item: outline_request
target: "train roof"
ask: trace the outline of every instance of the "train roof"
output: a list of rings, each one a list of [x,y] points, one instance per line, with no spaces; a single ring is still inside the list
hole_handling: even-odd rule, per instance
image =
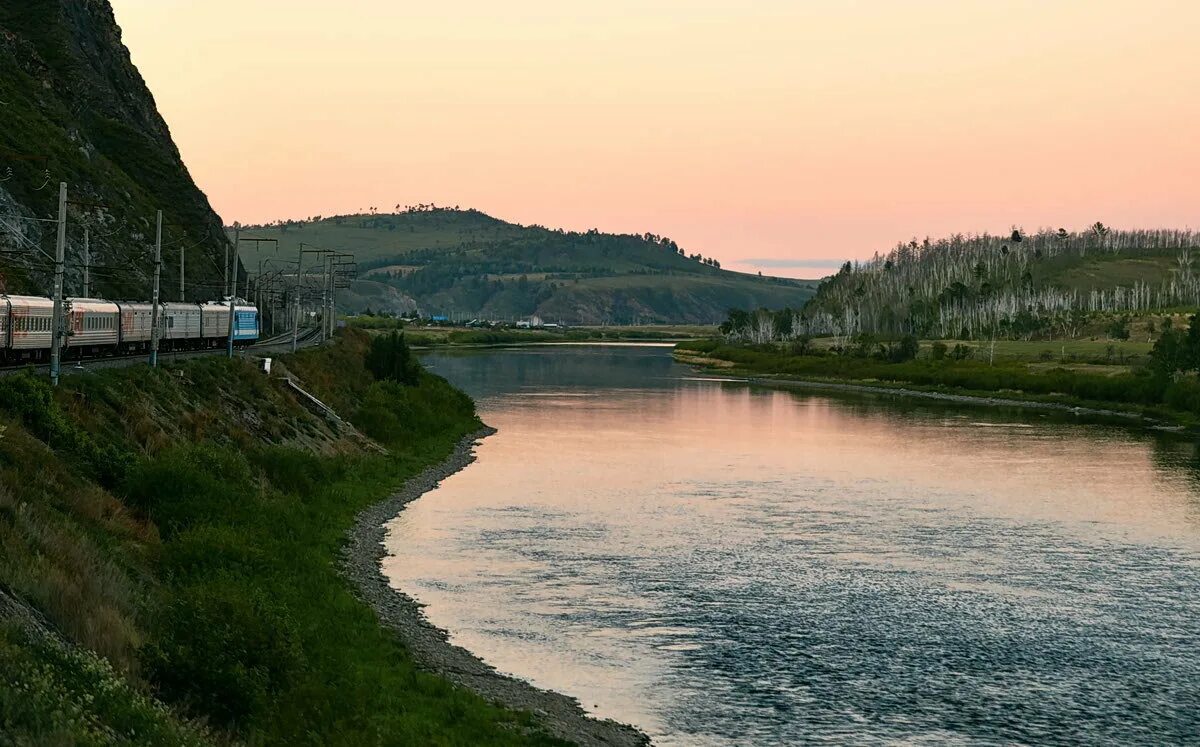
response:
[[[87,311],[111,313],[119,313],[119,307],[117,303],[110,301],[92,298],[68,298],[67,301],[70,307],[74,311]]]
[[[53,308],[54,301],[48,297],[27,296],[15,295],[9,295],[5,297],[13,307],[30,308]]]

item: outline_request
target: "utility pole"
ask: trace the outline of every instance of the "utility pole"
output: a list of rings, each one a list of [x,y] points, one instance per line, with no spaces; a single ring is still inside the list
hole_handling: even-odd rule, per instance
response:
[[[90,228],[85,225],[84,230],[83,259],[83,284],[82,295],[86,298],[90,298]]]
[[[321,322],[320,341],[324,343],[326,336],[327,325],[328,319],[327,314],[329,286],[330,257],[327,255],[323,257],[322,278],[321,311]]]
[[[182,304],[185,300],[185,249],[182,245],[180,248],[179,267],[179,300]]]
[[[161,246],[162,226],[162,211],[158,210],[156,216],[156,231],[154,268],[152,292],[152,319],[150,361],[151,367],[157,367],[161,320],[160,307]]]
[[[296,352],[298,348],[298,332],[300,316],[300,299],[302,279],[302,268],[304,250],[302,241],[299,246],[296,277],[293,324],[292,352]]]
[[[229,295],[229,246],[227,242],[225,248],[224,272],[223,295]],[[239,229],[235,229],[235,235],[239,234]]]
[[[65,182],[60,182],[58,219],[56,245],[54,290],[52,324],[51,365],[50,369],[52,385],[57,386],[59,381],[63,332],[63,310],[64,300],[63,293],[66,237],[67,186]]]
[[[325,323],[329,325],[329,337],[334,336],[335,327],[334,320],[337,318],[334,309],[334,289],[337,285],[337,272],[336,257],[330,255],[329,262],[329,310],[325,312]]]
[[[233,248],[233,259],[234,265],[232,269],[232,292],[229,298],[229,318],[227,348],[227,357],[232,359],[235,327],[234,321],[235,313],[235,304],[237,281],[237,264],[238,247],[240,243],[240,228],[235,229],[235,236]],[[227,267],[227,273],[231,269]]]

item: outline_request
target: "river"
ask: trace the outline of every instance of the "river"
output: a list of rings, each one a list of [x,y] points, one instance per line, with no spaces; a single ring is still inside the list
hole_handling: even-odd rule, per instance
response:
[[[1200,742],[1200,466],[1190,441],[1063,414],[947,405],[917,400],[774,390],[707,378],[674,361],[663,346],[559,346],[428,354],[425,363],[476,398],[484,421],[500,430],[478,447],[478,461],[405,509],[389,527],[384,571],[393,584],[425,603],[429,620],[499,670],[578,698],[590,712],[637,725],[661,745],[830,744],[1172,744]]]

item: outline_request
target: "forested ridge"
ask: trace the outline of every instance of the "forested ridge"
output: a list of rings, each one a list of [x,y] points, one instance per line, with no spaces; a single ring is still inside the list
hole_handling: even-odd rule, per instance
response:
[[[813,299],[788,320],[786,334],[828,336],[848,340],[862,333],[887,336],[911,334],[921,337],[974,339],[995,336],[1026,339],[1074,338],[1092,315],[1120,316],[1196,305],[1200,300],[1200,278],[1192,269],[1200,237],[1188,230],[1114,230],[1098,222],[1081,231],[1043,229],[1029,235],[1016,228],[1007,235],[958,235],[938,240],[909,241],[862,263],[847,262],[838,273],[822,283]]]

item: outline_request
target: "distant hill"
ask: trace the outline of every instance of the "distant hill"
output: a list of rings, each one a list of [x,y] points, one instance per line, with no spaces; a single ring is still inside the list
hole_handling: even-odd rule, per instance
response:
[[[168,299],[175,299],[179,251],[187,249],[188,298],[203,299],[218,296],[226,241],[221,222],[191,178],[152,97],[125,48],[110,5],[106,0],[0,0],[0,216],[0,290],[46,294],[51,289],[55,226],[43,220],[57,216],[58,182],[67,181],[70,203],[66,274],[68,294],[81,292],[83,226],[91,227],[92,281],[96,295],[145,298],[149,297],[155,210],[164,210],[164,290]]]
[[[276,239],[279,245],[263,244],[256,252],[252,243],[243,244],[242,259],[249,269],[273,257],[293,259],[300,243],[354,252],[361,278],[338,301],[346,311],[375,310],[404,311],[416,308],[431,314],[455,314],[470,317],[507,318],[537,314],[547,321],[574,323],[711,323],[721,320],[730,307],[798,308],[814,293],[815,282],[737,273],[721,269],[716,261],[685,253],[670,239],[653,235],[614,235],[597,231],[575,232],[512,224],[473,210],[420,207],[397,213],[336,216],[243,227],[243,237]]]
[[[837,274],[825,280],[803,312],[800,331],[849,337],[860,332],[890,335],[908,333],[941,338],[995,336],[1031,339],[1073,336],[1089,315],[1119,316],[1200,304],[1200,257],[1200,235],[1184,230],[1115,230],[1098,223],[1082,231],[1044,229],[1028,235],[1018,230],[1002,235],[959,236],[901,244],[887,254],[859,264],[847,263]]]

